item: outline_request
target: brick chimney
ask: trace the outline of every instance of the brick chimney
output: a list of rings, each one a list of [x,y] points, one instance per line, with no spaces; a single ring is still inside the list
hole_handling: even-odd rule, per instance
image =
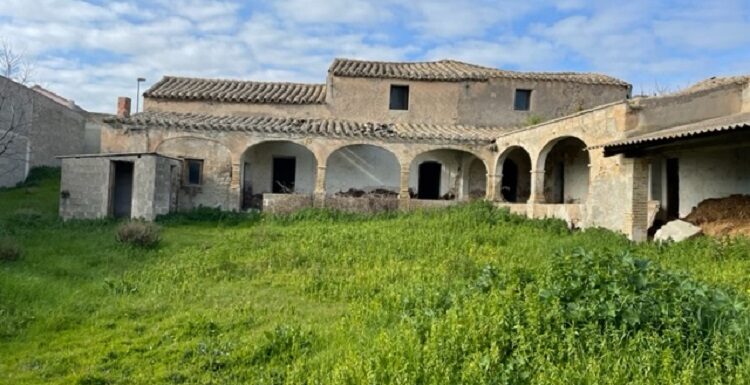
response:
[[[131,107],[131,99],[128,97],[118,97],[117,108],[117,118],[126,118],[130,117]]]

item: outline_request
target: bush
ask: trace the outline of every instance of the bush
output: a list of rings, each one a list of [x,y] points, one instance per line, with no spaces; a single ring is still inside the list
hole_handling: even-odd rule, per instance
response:
[[[0,238],[0,261],[6,261],[10,262],[19,260],[22,255],[22,248],[17,242],[12,239],[8,238]]]
[[[42,167],[35,167],[30,170],[28,175],[25,181],[20,183],[18,187],[32,187],[40,185],[42,181],[49,180],[59,180],[60,178],[61,172],[60,168],[54,167],[40,166]]]
[[[144,248],[151,248],[157,246],[160,241],[160,227],[152,223],[143,221],[130,221],[119,226],[116,231],[116,239],[122,243]]]

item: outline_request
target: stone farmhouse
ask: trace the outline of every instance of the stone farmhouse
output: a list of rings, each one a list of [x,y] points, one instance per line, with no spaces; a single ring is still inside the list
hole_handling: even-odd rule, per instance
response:
[[[709,79],[674,95],[632,98],[630,84],[601,74],[514,72],[448,60],[417,63],[395,63],[337,59],[330,65],[326,84],[303,84],[165,77],[144,93],[144,112],[130,115],[129,99],[119,99],[117,116],[108,120],[101,134],[102,153],[64,157],[60,210],[62,218],[96,218],[110,215],[150,219],[169,212],[205,206],[231,210],[258,208],[269,212],[284,212],[306,207],[324,207],[355,212],[441,207],[472,199],[486,199],[533,218],[558,217],[577,227],[603,227],[623,232],[634,240],[644,240],[651,225],[682,216],[703,199],[749,191],[750,160],[742,157],[750,119],[750,78]]]
[[[87,113],[73,102],[39,86],[27,87],[0,75],[0,188],[13,186],[25,180],[31,168],[42,166],[60,167],[60,161],[56,156],[80,153],[87,150],[85,140]]]

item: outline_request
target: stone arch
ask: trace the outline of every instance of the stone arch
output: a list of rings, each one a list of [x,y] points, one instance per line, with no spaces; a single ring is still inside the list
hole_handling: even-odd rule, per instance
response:
[[[531,174],[532,164],[531,157],[528,151],[520,146],[511,146],[504,151],[498,158],[496,168],[499,179],[499,187],[496,193],[498,198],[500,198],[504,201],[514,203],[522,203],[527,202],[530,197],[531,191]]]
[[[396,194],[399,190],[401,165],[396,155],[391,151],[383,147],[371,144],[359,143],[345,145],[337,148],[327,156],[325,182],[325,189],[329,195],[352,189],[365,192],[371,192],[375,190],[386,190]]]
[[[260,208],[263,193],[287,193],[312,194],[315,188],[317,169],[317,159],[314,153],[304,145],[288,140],[270,140],[257,143],[248,147],[243,153],[240,159],[241,187],[241,204],[242,209],[253,208]]]
[[[537,162],[537,170],[544,171],[543,186],[542,194],[546,203],[584,203],[588,197],[589,183],[589,169],[590,159],[585,141],[573,136],[565,136],[555,139],[546,144],[540,153]]]
[[[484,159],[469,151],[452,148],[438,148],[422,152],[413,158],[409,167],[409,190],[419,199],[452,199],[465,200],[474,196],[483,197],[486,191],[487,165]]]
[[[202,161],[202,180],[200,186],[182,186],[177,193],[177,207],[181,210],[187,210],[201,206],[210,207],[230,208],[234,207],[231,191],[232,169],[232,157],[230,149],[221,142],[211,139],[192,136],[182,136],[166,139],[159,143],[155,149],[156,153],[182,159],[194,159]]]

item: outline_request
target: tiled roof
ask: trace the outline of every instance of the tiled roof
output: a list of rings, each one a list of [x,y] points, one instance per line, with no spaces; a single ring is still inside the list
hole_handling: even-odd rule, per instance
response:
[[[443,60],[431,62],[389,62],[367,61],[347,59],[335,59],[328,70],[330,74],[343,77],[357,77],[431,81],[483,81],[493,78],[499,78],[540,81],[556,81],[623,86],[629,88],[629,84],[623,81],[609,76],[593,73],[555,72],[521,72],[502,70],[451,60]]]
[[[645,134],[638,135],[604,144],[590,147],[591,149],[602,148],[606,149],[615,147],[626,146],[671,139],[686,138],[709,133],[735,130],[750,127],[750,112],[746,112],[702,121],[674,127]]]
[[[325,102],[326,86],[322,84],[279,83],[232,80],[192,78],[165,76],[144,93],[144,97],[163,99],[196,100],[231,102],[287,104],[321,104]]]
[[[364,138],[395,141],[401,141],[490,144],[505,129],[456,125],[381,123],[368,123],[331,119],[309,119],[256,116],[249,117],[208,115],[187,113],[157,112],[143,112],[127,118],[114,118],[106,121],[134,128],[159,128],[202,131],[237,131],[264,134],[279,134],[293,136],[310,136]]]

